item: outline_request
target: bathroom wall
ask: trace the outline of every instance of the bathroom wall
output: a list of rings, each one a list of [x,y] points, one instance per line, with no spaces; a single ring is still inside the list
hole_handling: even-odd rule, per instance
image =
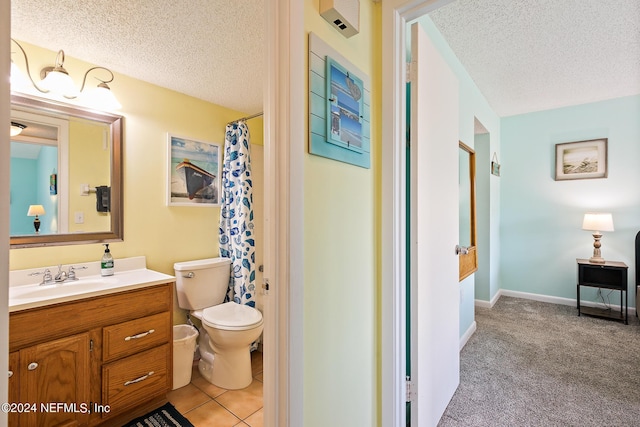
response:
[[[110,144],[103,143],[108,139],[109,128],[104,124],[98,124],[84,120],[69,120],[69,197],[68,224],[69,232],[93,231],[110,229],[111,213],[96,211],[96,197],[94,192],[83,196],[79,191],[81,184],[89,184],[91,188],[106,185],[111,185],[110,176]],[[84,212],[84,222],[80,224],[75,223],[75,212]]]
[[[235,111],[122,75],[117,74],[110,86],[124,108],[117,113],[124,116],[124,241],[110,245],[115,259],[145,254],[148,268],[173,275],[173,262],[218,256],[219,207],[168,207],[166,203],[167,161],[167,133],[220,144],[222,150],[226,123],[246,115],[246,113]],[[10,251],[10,269],[20,269],[49,265],[95,261],[102,257],[103,246],[96,244],[28,249],[14,249]],[[29,56],[31,70],[37,70],[52,61],[56,54],[21,42]],[[72,77],[81,76],[91,65],[67,56],[64,65]],[[253,143],[262,144],[262,118],[248,121]],[[182,322],[183,314],[176,305],[175,322]]]
[[[347,39],[319,16],[319,0],[305,0],[305,34],[312,31],[369,76],[372,82],[371,134],[372,166],[368,169],[309,154],[304,157],[304,377],[304,427],[325,426],[371,426],[379,424],[379,388],[378,306],[379,268],[378,264],[380,163],[380,4],[360,0],[360,34]],[[299,143],[307,145],[307,138]]]

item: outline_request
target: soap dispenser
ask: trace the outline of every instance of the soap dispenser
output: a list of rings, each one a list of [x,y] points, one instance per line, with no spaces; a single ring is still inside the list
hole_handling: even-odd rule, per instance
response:
[[[114,274],[114,260],[110,252],[109,244],[103,244],[106,248],[102,257],[101,262],[101,276],[110,276]]]

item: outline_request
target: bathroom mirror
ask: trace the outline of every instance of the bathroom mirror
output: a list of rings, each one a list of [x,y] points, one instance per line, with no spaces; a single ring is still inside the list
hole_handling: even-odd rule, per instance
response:
[[[121,241],[123,236],[122,169],[122,149],[123,117],[33,97],[11,94],[11,120],[26,127],[20,134],[11,137],[10,242],[11,248],[64,245]],[[36,233],[34,225],[34,217],[27,214],[32,205],[40,205],[46,214],[39,216],[41,227]]]

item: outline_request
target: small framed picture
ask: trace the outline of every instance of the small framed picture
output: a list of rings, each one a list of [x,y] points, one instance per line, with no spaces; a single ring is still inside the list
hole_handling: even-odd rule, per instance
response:
[[[220,206],[220,164],[221,150],[219,144],[191,139],[168,134],[168,161],[167,204],[171,206]]]
[[[608,138],[598,139],[556,144],[556,153],[555,180],[568,180],[581,179],[606,178],[608,173],[607,160],[607,148]]]

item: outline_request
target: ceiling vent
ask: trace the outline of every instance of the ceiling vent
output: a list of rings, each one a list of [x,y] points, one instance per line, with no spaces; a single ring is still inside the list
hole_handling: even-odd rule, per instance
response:
[[[359,0],[320,0],[320,7],[319,7],[321,16],[347,38],[359,33]]]

